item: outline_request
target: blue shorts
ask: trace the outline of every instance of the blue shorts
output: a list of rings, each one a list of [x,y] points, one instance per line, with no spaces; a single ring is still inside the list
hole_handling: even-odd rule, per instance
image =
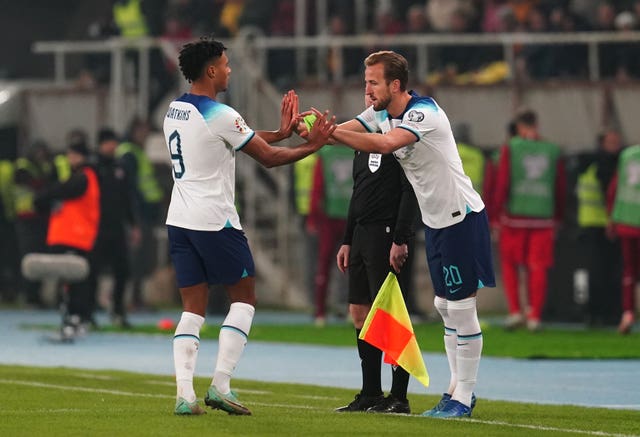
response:
[[[472,212],[468,213],[462,222],[442,229],[434,229],[427,226],[425,230],[425,238],[428,264],[436,296],[450,300],[460,300],[468,297],[484,286],[495,287],[495,282],[491,251],[491,243],[487,215],[485,210],[478,213]]]
[[[253,258],[243,231],[232,228],[224,228],[219,231],[203,231],[191,230],[168,225],[168,234],[170,246],[170,254],[175,267],[178,287],[183,288],[202,283],[231,285],[236,283],[242,278],[255,276],[255,268]]]

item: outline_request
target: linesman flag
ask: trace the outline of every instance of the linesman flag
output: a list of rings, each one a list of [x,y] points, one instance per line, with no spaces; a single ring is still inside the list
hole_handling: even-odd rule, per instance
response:
[[[429,376],[413,330],[396,275],[390,272],[380,289],[362,328],[359,338],[369,343],[383,351],[385,355],[384,361],[392,365],[399,365],[412,375],[427,388],[429,384]]]

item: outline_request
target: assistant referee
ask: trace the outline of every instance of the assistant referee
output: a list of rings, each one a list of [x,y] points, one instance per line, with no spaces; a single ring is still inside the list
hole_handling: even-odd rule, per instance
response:
[[[410,254],[407,243],[413,238],[418,209],[415,194],[400,165],[392,154],[386,155],[356,151],[353,166],[354,187],[350,203],[344,240],[337,256],[338,268],[343,272],[349,269],[349,310],[353,320],[356,334],[357,346],[362,368],[362,389],[351,403],[335,410],[339,412],[365,411],[387,413],[410,413],[410,407],[406,397],[409,375],[405,370],[398,366],[393,369],[392,385],[389,396],[384,397],[381,387],[381,365],[382,351],[358,338],[364,322],[378,291],[392,267],[399,276],[400,285],[408,282],[408,275],[400,270]]]

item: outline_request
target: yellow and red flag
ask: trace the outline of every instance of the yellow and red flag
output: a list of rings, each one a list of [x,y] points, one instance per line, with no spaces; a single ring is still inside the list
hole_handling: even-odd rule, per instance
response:
[[[429,376],[413,330],[396,275],[390,272],[380,289],[374,301],[360,333],[359,338],[369,343],[383,351],[385,355],[384,362],[394,365],[399,365],[412,375],[427,388],[429,384]]]

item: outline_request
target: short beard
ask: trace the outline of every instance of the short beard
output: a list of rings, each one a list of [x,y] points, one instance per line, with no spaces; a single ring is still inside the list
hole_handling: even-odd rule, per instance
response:
[[[379,111],[383,110],[387,108],[391,101],[391,97],[388,97],[384,99],[379,99],[375,101],[373,105],[374,109],[374,110]]]

